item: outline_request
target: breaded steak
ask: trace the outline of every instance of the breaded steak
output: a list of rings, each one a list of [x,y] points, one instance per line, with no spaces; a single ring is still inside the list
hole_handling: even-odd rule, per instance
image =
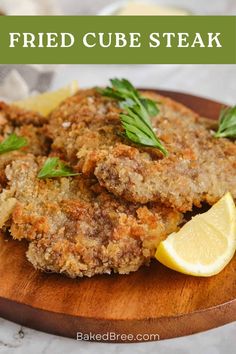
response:
[[[20,108],[7,104],[3,102],[0,102],[0,143],[5,139],[11,134],[14,133],[18,135],[26,138],[28,142],[28,146],[24,147],[19,151],[14,151],[3,154],[0,154],[0,192],[6,180],[5,175],[5,168],[8,163],[14,159],[16,159],[23,154],[23,155],[28,152],[32,153],[36,155],[46,155],[48,152],[48,144],[46,136],[45,138],[44,126],[47,122],[46,118],[43,117],[36,112],[26,111]]]
[[[212,205],[229,190],[236,199],[236,145],[228,139],[215,139],[210,129],[203,125],[200,118],[195,112],[172,100],[147,91],[143,95],[159,102],[160,113],[152,119],[152,124],[158,136],[163,142],[169,153],[167,157],[163,156],[158,149],[141,147],[132,143],[121,136],[122,129],[119,117],[120,110],[116,101],[102,96],[94,90],[84,90],[62,103],[51,115],[49,126],[49,135],[53,140],[53,150],[75,165],[77,169],[87,176],[95,175],[101,185],[114,194],[132,202],[145,203],[152,201],[161,202],[182,212],[191,210],[194,205],[199,207],[205,201]]]
[[[10,220],[7,225],[12,237],[19,240],[26,238],[30,243],[27,255],[30,262],[38,269],[66,274],[71,277],[84,276],[91,276],[97,274],[108,273],[112,271],[124,274],[137,270],[142,264],[146,264],[154,254],[157,244],[170,233],[176,230],[182,219],[181,214],[169,208],[153,203],[145,205],[132,204],[110,194],[93,179],[80,176],[69,178],[62,178],[41,180],[37,178],[37,174],[45,159],[28,154],[14,161],[7,166],[6,171],[8,186],[0,196],[3,206],[8,200],[15,201]]]
[[[0,102],[0,142],[6,138],[9,134],[14,133],[20,136],[26,137],[28,141],[29,145],[22,150],[25,152],[30,152],[36,155],[45,155],[48,151],[48,145],[45,137],[44,126],[47,122],[47,119],[36,112],[24,110],[13,105],[9,105],[3,102]]]

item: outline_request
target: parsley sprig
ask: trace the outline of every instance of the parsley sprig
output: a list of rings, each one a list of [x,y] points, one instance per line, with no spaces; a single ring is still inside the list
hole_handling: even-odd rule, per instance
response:
[[[166,157],[168,153],[160,140],[156,135],[151,124],[150,117],[157,115],[159,111],[155,101],[141,96],[140,94],[128,80],[124,79],[111,79],[110,81],[112,86],[104,89],[99,88],[98,91],[103,95],[118,100],[121,108],[125,111],[120,114],[121,122],[125,130],[125,136],[131,141],[145,146],[158,148]]]
[[[224,137],[231,138],[236,138],[236,106],[235,106],[231,108],[226,108],[222,110],[219,119],[219,126],[217,132],[213,135],[217,138],[226,138]]]
[[[74,173],[71,168],[62,161],[57,157],[51,157],[46,160],[42,168],[38,174],[38,178],[41,179],[50,178],[65,177],[74,176],[78,175],[78,173]]]
[[[19,149],[28,145],[28,142],[26,138],[21,136],[17,136],[14,132],[13,134],[9,135],[5,140],[0,143],[0,154],[2,154],[16,150],[20,150]]]

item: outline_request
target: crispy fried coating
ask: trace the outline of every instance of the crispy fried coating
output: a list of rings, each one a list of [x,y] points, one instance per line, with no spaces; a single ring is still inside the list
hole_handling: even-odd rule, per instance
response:
[[[7,120],[8,124],[9,124],[16,127],[17,126],[32,124],[35,126],[41,127],[42,125],[47,123],[47,118],[44,117],[38,113],[37,112],[25,110],[16,106],[7,104],[7,103],[1,101],[0,104],[0,128],[4,121],[5,120]]]
[[[77,169],[85,175],[95,175],[101,185],[114,194],[132,202],[145,203],[152,201],[158,201],[184,212],[192,209],[193,205],[200,207],[202,202],[214,203],[229,190],[236,199],[236,145],[228,139],[214,139],[211,129],[206,127],[199,116],[191,110],[172,100],[155,94],[151,92],[145,92],[144,95],[155,100],[160,103],[160,113],[152,119],[153,128],[165,145],[169,153],[167,157],[163,156],[158,149],[142,147],[134,144],[120,136],[122,130],[119,118],[120,109],[115,101],[101,96],[94,90],[85,90],[68,99],[63,103],[52,113],[49,128],[49,134],[53,140],[53,150],[64,158],[77,165]]]
[[[27,255],[30,262],[38,269],[66,274],[71,277],[92,276],[96,274],[108,273],[112,271],[124,274],[137,270],[143,264],[147,264],[154,254],[157,244],[170,233],[176,230],[182,219],[182,214],[155,203],[144,205],[130,203],[114,196],[97,184],[96,180],[81,177],[50,179],[41,180],[37,178],[37,174],[45,159],[28,154],[14,161],[6,167],[6,174],[8,181],[8,186],[0,196],[1,199],[6,201],[10,198],[16,198],[17,202],[14,208],[9,225],[9,231],[13,238],[20,240],[26,238],[30,243]]]
[[[112,146],[118,141],[123,141],[119,134],[122,130],[119,118],[120,109],[116,103],[105,97],[101,97],[93,88],[89,90],[81,90],[75,95],[64,101],[51,115],[49,121],[48,134],[53,141],[52,150],[64,159],[74,164],[78,163],[78,156],[81,169],[87,175],[91,172],[92,168],[91,164],[95,163],[97,155],[102,148],[106,149],[108,146]]]
[[[3,102],[0,102],[0,142],[13,132],[20,136],[23,136],[27,138],[29,143],[22,151],[32,153],[36,155],[43,155],[47,153],[48,149],[48,144],[46,140],[45,134],[45,130],[44,126],[47,122],[47,119],[36,112],[24,110],[13,105],[9,105]]]
[[[5,168],[9,162],[10,162],[14,159],[16,159],[23,154],[28,153],[32,153],[36,155],[46,155],[48,151],[49,147],[48,139],[45,135],[45,130],[44,126],[47,122],[46,118],[43,117],[37,113],[29,111],[26,111],[20,108],[7,104],[3,102],[0,102],[0,143],[8,136],[13,133],[17,134],[17,135],[26,137],[29,145],[19,150],[3,154],[0,154],[0,192],[6,181],[5,172]]]
[[[27,257],[36,269],[66,274],[72,278],[114,272],[126,274],[149,262],[159,242],[172,232],[177,231],[182,221],[182,213],[192,209],[193,205],[200,207],[202,202],[214,203],[228,190],[236,199],[236,145],[228,139],[217,139],[213,137],[210,125],[189,109],[167,98],[148,92],[142,94],[159,102],[160,113],[151,120],[154,129],[170,153],[165,158],[158,149],[139,146],[124,138],[119,115],[121,111],[116,101],[101,96],[95,89],[79,91],[76,95],[66,100],[51,114],[49,122],[38,114],[0,103],[0,142],[12,132],[26,137],[29,141],[29,146],[18,151],[0,155],[0,223],[16,240],[27,239],[29,243]],[[49,154],[59,156],[80,172],[81,176],[40,180],[37,175],[46,158]],[[54,142],[49,150],[50,139]]]

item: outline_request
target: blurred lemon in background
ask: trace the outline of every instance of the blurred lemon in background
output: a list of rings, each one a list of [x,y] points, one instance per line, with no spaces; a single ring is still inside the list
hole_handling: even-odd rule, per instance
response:
[[[77,81],[73,81],[72,83],[56,91],[50,92],[46,92],[42,94],[33,96],[23,100],[13,102],[13,104],[24,109],[28,110],[32,110],[37,112],[45,116],[46,116],[52,112],[59,104],[67,98],[75,94],[78,89],[78,85]]]

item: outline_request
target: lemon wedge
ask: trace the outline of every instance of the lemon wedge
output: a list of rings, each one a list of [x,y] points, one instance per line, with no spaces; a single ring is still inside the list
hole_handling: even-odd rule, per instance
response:
[[[205,213],[195,216],[180,229],[177,233],[173,233],[165,240],[161,242],[157,249],[155,257],[159,261],[166,266],[181,273],[197,276],[211,276],[220,272],[231,260],[236,250],[236,208],[231,194],[229,192],[223,197]]]
[[[52,112],[59,104],[67,98],[75,94],[78,89],[78,85],[77,81],[73,81],[72,83],[56,91],[48,92],[30,97],[24,100],[13,102],[13,104],[24,109],[28,110],[32,110],[37,112],[45,116],[46,116]]]

